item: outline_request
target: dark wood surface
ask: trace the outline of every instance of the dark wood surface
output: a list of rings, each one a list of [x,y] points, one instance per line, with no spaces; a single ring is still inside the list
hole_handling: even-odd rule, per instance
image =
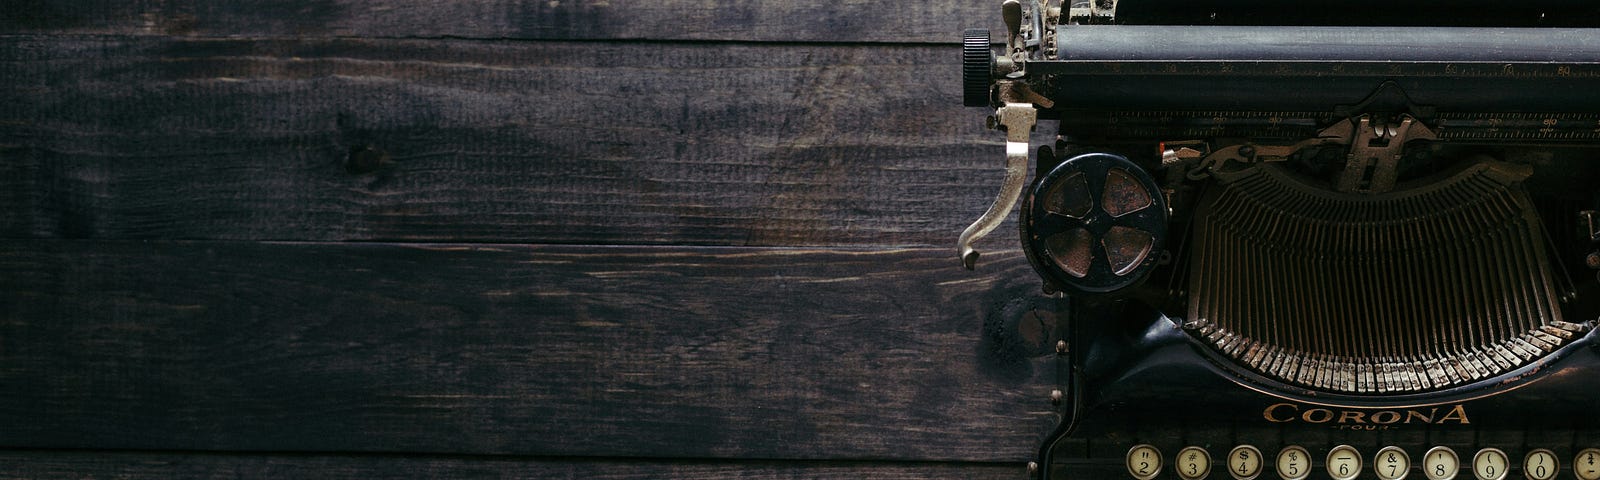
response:
[[[717,458],[858,459],[1024,462],[1049,424],[1049,362],[1034,359],[1044,341],[1023,342],[1000,327],[1036,309],[1049,316],[1049,301],[1018,302],[1036,290],[1017,252],[993,254],[982,273],[967,273],[942,249],[847,251],[748,249],[544,247],[520,245],[385,245],[170,242],[0,241],[0,304],[6,314],[0,321],[0,416],[16,419],[0,430],[0,444],[42,447],[273,451],[349,451]]]
[[[998,28],[998,3],[572,2],[377,2],[365,0],[111,2],[22,0],[0,7],[0,391],[0,478],[1017,478],[1052,424],[1048,323],[1059,306],[1040,295],[1009,223],[996,233],[977,273],[959,269],[953,239],[989,204],[1001,174],[1001,135],[981,129],[984,111],[959,106],[959,34],[967,26]]]
[[[1000,33],[999,1],[859,2],[713,2],[690,0],[515,1],[505,0],[477,0],[452,2],[360,0],[185,0],[154,2],[130,2],[111,0],[16,0],[0,13],[0,32],[170,36],[436,38],[569,40],[573,39],[876,43],[959,43],[963,28],[990,28]]]
[[[251,240],[472,241],[519,243],[792,246],[858,245],[946,247],[990,203],[1003,173],[1001,136],[982,127],[984,111],[959,106],[958,46],[660,45],[434,40],[184,40],[23,36],[1,38],[0,111],[0,236],[15,238],[150,238]],[[352,173],[344,166],[352,150],[371,146],[390,160],[373,172]],[[997,233],[999,245],[1016,245],[1013,227]]]
[[[275,480],[297,478],[340,479],[411,479],[522,478],[556,480],[643,480],[669,478],[708,480],[832,480],[862,478],[865,472],[874,479],[893,480],[949,479],[954,480],[1016,479],[1022,475],[1023,467],[1015,464],[911,462],[794,461],[749,461],[736,463],[698,460],[601,459],[529,457],[471,457],[428,455],[328,455],[241,454],[146,452],[98,452],[31,450],[0,451],[0,478],[37,480],[98,478],[137,479],[192,479],[215,478]]]

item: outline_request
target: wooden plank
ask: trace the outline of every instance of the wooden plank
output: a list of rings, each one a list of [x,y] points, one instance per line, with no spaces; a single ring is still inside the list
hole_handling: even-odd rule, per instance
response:
[[[958,48],[939,46],[690,45],[388,40],[180,40],[25,36],[0,39],[0,151],[0,237],[463,242],[773,246],[863,245],[945,247],[988,206],[1002,176],[1003,137],[982,127],[985,110],[960,107]],[[353,174],[344,165],[351,152],[371,145],[392,160],[374,172]]]
[[[294,455],[92,451],[12,450],[0,451],[0,479],[82,479],[86,478],[151,479],[199,479],[203,478],[264,479],[308,478],[331,479],[391,479],[524,478],[601,480],[668,479],[725,480],[736,479],[797,480],[874,479],[894,480],[967,479],[1019,480],[1025,477],[1023,466],[1010,464],[956,463],[793,461],[672,461],[632,459],[465,457],[408,455]]]
[[[1000,2],[931,1],[888,4],[877,2],[711,2],[695,0],[518,1],[490,0],[435,2],[420,0],[320,0],[316,1],[176,0],[157,2],[127,2],[107,0],[19,0],[23,3],[0,11],[0,33],[46,33],[238,37],[338,37],[587,40],[684,40],[930,43],[958,44],[963,28],[990,28],[1001,33]]]
[[[0,241],[0,443],[43,448],[337,452],[421,452],[483,454],[1025,462],[1051,425],[1049,360],[1018,346],[1012,317],[1054,309],[1018,251],[991,253],[977,272],[962,271],[949,249],[839,251],[835,250],[192,242]]]

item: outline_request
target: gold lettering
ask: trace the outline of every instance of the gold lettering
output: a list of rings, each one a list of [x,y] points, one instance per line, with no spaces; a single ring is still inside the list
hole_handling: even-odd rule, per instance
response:
[[[1399,422],[1401,416],[1399,412],[1393,411],[1381,411],[1373,413],[1370,417],[1370,419],[1373,423],[1382,424],[1391,424]]]
[[[1263,413],[1264,418],[1269,421],[1275,423],[1284,423],[1293,421],[1295,418],[1292,414],[1285,418],[1279,419],[1274,416],[1273,412],[1281,407],[1286,407],[1292,412],[1297,412],[1299,408],[1295,405],[1290,403],[1280,403],[1269,406]]]
[[[1439,425],[1453,419],[1459,424],[1469,424],[1470,422],[1467,417],[1463,404],[1457,404],[1444,416],[1438,420]]]
[[[1458,424],[1470,424],[1464,404],[1453,405],[1444,416],[1438,416],[1439,406],[1426,410],[1389,410],[1371,411],[1318,408],[1304,409],[1298,404],[1285,402],[1270,405],[1263,410],[1262,415],[1265,420],[1274,423],[1290,423],[1299,420],[1307,423],[1320,424],[1333,423],[1342,424],[1377,424],[1366,427],[1350,427],[1357,428],[1377,429],[1380,424],[1386,430],[1388,425],[1403,423],[1441,424],[1453,421]]]

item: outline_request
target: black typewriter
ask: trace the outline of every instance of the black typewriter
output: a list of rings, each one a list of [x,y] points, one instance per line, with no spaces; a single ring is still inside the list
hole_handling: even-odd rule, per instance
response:
[[[968,30],[963,51],[964,102],[991,109],[990,125],[1006,135],[1006,174],[997,201],[960,237],[959,256],[969,269],[981,262],[973,243],[993,230],[1020,203],[1019,238],[1046,291],[1067,296],[1071,315],[1058,326],[1060,426],[1042,445],[1031,475],[1045,479],[1532,479],[1600,479],[1600,360],[1595,333],[1600,304],[1600,3],[1585,1],[1407,1],[1007,0],[999,7],[1007,32],[994,42],[987,30]],[[1032,145],[1029,134],[1039,123],[1060,129],[1052,145]]]

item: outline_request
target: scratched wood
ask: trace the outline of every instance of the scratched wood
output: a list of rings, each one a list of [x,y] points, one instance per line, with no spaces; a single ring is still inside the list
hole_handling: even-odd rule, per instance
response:
[[[1020,316],[1049,319],[1056,306],[1039,295],[1037,283],[1017,250],[991,254],[978,272],[965,272],[948,249],[848,250],[420,244],[416,245],[225,242],[23,241],[0,242],[0,411],[0,444],[44,448],[339,452],[414,452],[567,456],[1026,462],[1054,421],[1047,397],[1053,375],[1046,339],[1032,339],[1008,325]]]
[[[1001,136],[981,129],[983,110],[960,107],[958,34],[972,25],[999,31],[997,3],[579,2],[302,0],[117,2],[20,0],[0,10],[0,289],[0,443],[25,450],[0,451],[0,478],[460,478],[1017,478],[1050,427],[1048,339],[1017,327],[1053,312],[1004,225],[976,273],[957,268],[951,241],[989,203],[1000,178]]]
[[[211,478],[258,479],[314,478],[327,479],[394,479],[523,478],[589,480],[635,480],[673,478],[715,480],[826,480],[864,478],[891,480],[951,480],[1022,479],[1024,468],[1019,464],[816,461],[749,461],[741,462],[680,460],[466,457],[412,455],[314,455],[76,451],[0,451],[0,479],[81,479],[88,478],[149,479],[207,479]]]
[[[694,40],[875,43],[959,43],[963,28],[989,28],[1000,33],[999,1],[845,2],[712,2],[692,0],[544,0],[538,1],[482,0],[439,2],[420,0],[234,0],[139,2],[104,0],[16,0],[0,12],[0,33],[56,33],[178,36],[442,38],[569,40]]]
[[[586,244],[672,244],[762,246],[878,245],[952,247],[954,237],[992,201],[1002,175],[1002,136],[982,128],[984,110],[959,106],[958,46],[684,45],[436,40],[196,40],[19,36],[0,38],[0,187],[0,237],[365,241],[449,241]],[[351,173],[346,161],[367,146],[382,163],[373,171]],[[1000,245],[1016,245],[1009,225],[998,232]]]

